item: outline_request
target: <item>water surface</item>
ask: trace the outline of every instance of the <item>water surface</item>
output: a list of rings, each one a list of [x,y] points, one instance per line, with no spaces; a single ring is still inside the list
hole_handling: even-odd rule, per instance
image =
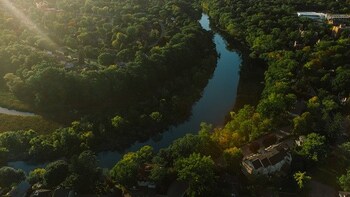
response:
[[[152,139],[142,143],[137,142],[122,153],[109,151],[107,152],[102,152],[97,155],[100,162],[100,166],[104,168],[110,168],[114,166],[116,162],[120,160],[123,154],[132,151],[136,151],[143,146],[148,145],[153,146],[155,151],[168,146],[175,140],[184,136],[188,133],[197,133],[201,122],[206,122],[214,125],[215,126],[221,126],[224,122],[225,117],[233,107],[235,102],[239,78],[239,73],[241,62],[242,61],[240,55],[236,52],[231,51],[226,48],[227,44],[223,37],[217,33],[214,36],[214,40],[219,57],[212,79],[211,78],[203,92],[202,98],[192,106],[192,114],[189,120],[175,127],[173,127],[161,134],[161,139],[156,141]],[[203,14],[201,19],[199,22],[204,30],[211,31],[208,15]]]
[[[15,110],[8,109],[6,108],[0,107],[0,114],[14,115],[19,116],[35,116],[35,114],[33,113],[27,112],[23,112]]]
[[[172,127],[160,135],[160,139],[157,140],[151,139],[143,143],[137,142],[123,152],[111,151],[101,152],[97,155],[99,162],[99,166],[103,168],[112,168],[121,158],[126,152],[136,151],[143,146],[148,145],[153,146],[155,151],[157,151],[170,145],[175,140],[184,136],[189,133],[197,133],[201,122],[206,122],[215,126],[222,126],[226,116],[234,106],[237,94],[237,90],[239,79],[239,74],[240,66],[242,61],[240,55],[236,52],[227,49],[227,44],[223,37],[215,32],[213,40],[215,43],[219,57],[216,68],[211,79],[209,81],[203,92],[201,99],[193,105],[191,117],[185,122],[175,127]],[[27,172],[36,168],[37,167],[43,167],[45,164],[35,165],[20,161],[16,162],[10,162],[9,165],[13,167],[22,169]],[[203,28],[208,31],[212,31],[209,25],[209,17],[203,13],[200,23]]]

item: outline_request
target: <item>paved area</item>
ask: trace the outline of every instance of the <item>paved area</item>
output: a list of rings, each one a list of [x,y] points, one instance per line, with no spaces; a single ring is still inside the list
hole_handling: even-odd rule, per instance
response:
[[[309,196],[312,197],[337,197],[337,193],[335,189],[329,186],[319,182],[313,180],[310,182],[311,190]]]
[[[188,184],[184,182],[180,181],[175,181],[170,185],[167,195],[169,197],[183,197],[183,196],[185,193],[188,187]]]

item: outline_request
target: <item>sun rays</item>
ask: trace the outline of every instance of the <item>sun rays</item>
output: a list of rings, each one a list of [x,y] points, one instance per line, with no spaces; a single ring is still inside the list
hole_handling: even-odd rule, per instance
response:
[[[0,7],[2,7],[6,10],[8,11],[15,17],[25,26],[30,30],[36,34],[40,36],[46,40],[55,47],[57,47],[57,44],[44,32],[28,17],[9,0],[0,0]]]

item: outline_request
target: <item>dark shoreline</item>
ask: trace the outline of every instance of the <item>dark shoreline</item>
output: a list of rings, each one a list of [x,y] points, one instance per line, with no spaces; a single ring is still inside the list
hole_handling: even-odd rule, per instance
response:
[[[250,105],[255,106],[259,103],[264,87],[264,74],[268,67],[267,63],[263,59],[250,57],[251,51],[245,42],[239,39],[235,38],[231,36],[224,30],[217,26],[211,26],[212,30],[223,36],[227,42],[228,47],[232,50],[236,50],[242,58],[242,63],[240,67],[240,75],[239,84],[237,90],[237,95],[235,104],[231,110],[236,112],[242,108],[246,105]],[[230,114],[226,114],[225,123],[227,123],[230,119]],[[210,24],[215,24],[213,20]]]

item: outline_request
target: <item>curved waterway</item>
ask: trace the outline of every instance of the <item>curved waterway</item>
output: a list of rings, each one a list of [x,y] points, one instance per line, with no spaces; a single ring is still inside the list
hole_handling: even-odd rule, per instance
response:
[[[227,49],[227,44],[223,37],[217,33],[215,33],[213,38],[216,45],[216,49],[219,55],[217,66],[212,77],[203,91],[202,98],[192,106],[192,116],[185,122],[175,127],[173,127],[161,134],[161,140],[155,140],[151,139],[142,143],[138,142],[122,152],[113,151],[101,152],[98,155],[99,165],[103,168],[112,168],[121,158],[126,152],[136,151],[143,146],[148,145],[153,146],[155,151],[168,146],[175,140],[184,136],[189,133],[197,133],[200,127],[200,122],[206,122],[214,125],[215,126],[221,126],[224,122],[225,117],[233,107],[235,103],[239,78],[239,74],[240,66],[242,61],[240,56],[237,52],[231,51]],[[9,165],[16,168],[20,168],[27,172],[39,166],[37,165],[30,165],[24,162],[21,161],[17,162],[11,162]],[[203,14],[201,19],[199,22],[204,30],[211,31],[208,15]]]
[[[33,113],[27,112],[23,112],[15,110],[8,109],[6,108],[0,107],[0,114],[12,115],[19,116],[35,116],[35,114]]]
[[[142,143],[136,143],[122,153],[116,152],[103,152],[98,154],[98,158],[100,162],[100,166],[106,168],[110,168],[114,166],[117,161],[121,159],[122,155],[127,152],[136,151],[143,146],[147,145],[151,145],[156,151],[160,149],[168,146],[175,140],[184,136],[189,133],[197,133],[201,122],[206,122],[218,126],[223,125],[225,117],[233,107],[235,102],[239,78],[239,73],[241,62],[241,58],[239,53],[228,50],[226,46],[226,42],[222,36],[215,32],[214,36],[214,40],[219,57],[212,79],[211,78],[203,92],[202,98],[192,106],[192,115],[189,120],[175,127],[172,127],[167,131],[161,134],[161,139],[156,141],[152,139]],[[209,17],[203,13],[201,20],[199,22],[204,30],[211,31],[209,24]]]

